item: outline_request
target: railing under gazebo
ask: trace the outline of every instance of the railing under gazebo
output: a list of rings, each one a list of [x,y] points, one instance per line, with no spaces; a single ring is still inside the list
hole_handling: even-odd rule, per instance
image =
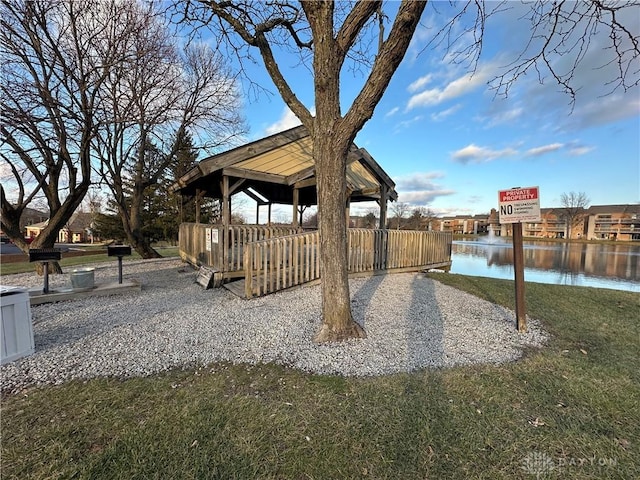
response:
[[[197,266],[204,265],[217,270],[225,281],[245,277],[244,296],[249,297],[262,295],[320,279],[319,254],[319,236],[317,231],[304,232],[299,228],[286,226],[250,225],[231,225],[225,234],[223,225],[184,223],[180,225],[179,248],[182,259]],[[432,268],[449,268],[451,264],[451,252],[452,234],[448,232],[439,232],[375,229],[348,229],[349,251],[349,275],[366,275],[385,272],[417,271]]]

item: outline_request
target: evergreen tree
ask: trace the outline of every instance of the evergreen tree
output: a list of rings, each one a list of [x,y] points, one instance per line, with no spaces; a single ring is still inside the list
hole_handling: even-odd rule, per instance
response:
[[[157,220],[161,224],[165,240],[177,242],[180,222],[196,222],[196,197],[185,198],[178,193],[170,191],[170,187],[181,177],[197,165],[198,152],[194,146],[192,137],[187,131],[176,133],[172,150],[176,152],[166,176],[162,178],[159,186],[161,193],[158,200],[162,207],[163,216],[158,216]],[[214,223],[219,220],[221,211],[219,201],[214,199],[200,197],[200,223]]]

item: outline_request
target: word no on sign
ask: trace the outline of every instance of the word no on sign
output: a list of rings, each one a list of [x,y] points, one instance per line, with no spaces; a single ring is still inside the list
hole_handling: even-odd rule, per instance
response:
[[[499,191],[499,223],[513,223],[537,221],[541,221],[540,212],[539,187],[534,187],[516,188],[508,190],[503,190]]]

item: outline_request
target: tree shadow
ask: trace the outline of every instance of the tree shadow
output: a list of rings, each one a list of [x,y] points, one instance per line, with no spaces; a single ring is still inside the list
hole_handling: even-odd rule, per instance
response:
[[[353,319],[362,327],[366,329],[365,322],[365,314],[371,305],[372,300],[376,292],[384,280],[385,275],[374,275],[367,278],[356,290],[351,292],[351,307]]]
[[[454,411],[456,407],[445,383],[445,372],[439,367],[445,362],[445,324],[437,299],[434,281],[417,273],[411,282],[411,297],[408,303],[406,330],[407,347],[405,362],[409,373],[397,374],[391,382],[391,390],[395,396],[395,413],[390,415],[391,423],[379,433],[376,442],[380,450],[380,455],[388,460],[386,472],[378,472],[383,478],[465,478],[455,475],[456,467],[452,465],[452,455],[466,427],[459,424]]]
[[[423,275],[415,275],[411,285],[412,297],[409,306],[407,329],[407,362],[410,370],[425,367],[437,367],[443,364],[445,355],[444,340],[444,321],[436,297],[434,282]]]

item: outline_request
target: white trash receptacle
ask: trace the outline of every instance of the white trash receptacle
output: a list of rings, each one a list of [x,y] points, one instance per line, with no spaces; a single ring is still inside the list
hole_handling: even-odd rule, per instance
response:
[[[27,290],[21,287],[5,286],[0,286],[0,332],[1,342],[0,347],[1,351],[0,358],[0,363],[5,364],[31,354],[35,352],[29,295]]]

